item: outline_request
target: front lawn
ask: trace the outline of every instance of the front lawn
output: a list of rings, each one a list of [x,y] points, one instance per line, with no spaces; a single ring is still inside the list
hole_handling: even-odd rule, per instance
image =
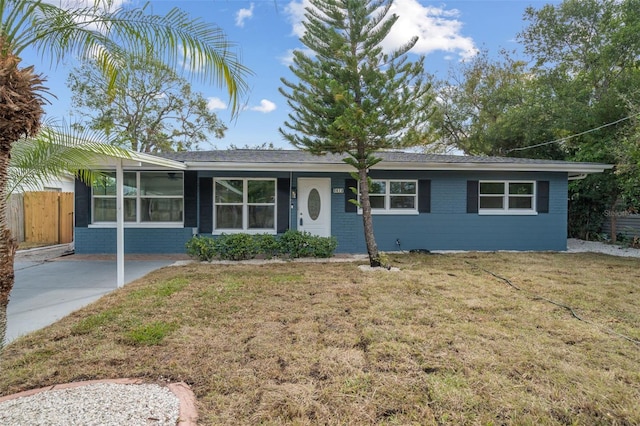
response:
[[[7,346],[0,362],[0,395],[68,381],[123,377],[143,378],[151,382],[183,381],[190,384],[197,397],[201,424],[539,424],[546,425],[640,424],[640,261],[594,254],[471,253],[452,255],[393,255],[393,263],[401,272],[362,272],[355,263],[294,263],[258,265],[216,265],[202,264],[165,268],[120,289],[57,323]]]

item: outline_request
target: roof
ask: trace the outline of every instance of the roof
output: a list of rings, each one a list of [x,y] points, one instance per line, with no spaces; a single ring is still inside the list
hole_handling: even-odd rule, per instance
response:
[[[188,169],[209,170],[284,171],[333,171],[348,172],[354,170],[342,160],[348,156],[335,154],[314,155],[302,150],[261,150],[240,149],[234,150],[199,151],[163,153],[153,154],[163,158],[184,163]],[[585,174],[602,172],[614,166],[605,164],[505,157],[444,155],[390,151],[386,151],[375,154],[383,160],[372,169],[395,170],[476,170],[499,171],[556,171],[569,173],[569,177],[575,177]]]

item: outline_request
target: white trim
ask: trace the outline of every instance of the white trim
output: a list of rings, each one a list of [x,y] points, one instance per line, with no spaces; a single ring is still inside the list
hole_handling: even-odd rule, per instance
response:
[[[154,171],[134,170],[123,170],[122,175],[129,173],[134,173],[136,185],[135,191],[135,195],[124,195],[124,182],[119,182],[116,176],[116,190],[122,189],[122,206],[118,207],[119,198],[116,193],[116,212],[118,215],[120,207],[124,218],[124,200],[135,200],[136,221],[124,221],[124,227],[138,227],[142,228],[149,227],[168,227],[164,224],[170,224],[174,227],[184,227],[184,209],[185,205],[184,198],[184,172],[179,172],[182,176],[182,196],[172,195],[141,195],[141,174],[146,173],[165,173],[164,171],[152,170]],[[167,222],[142,221],[142,200],[153,200],[155,199],[182,200],[182,217],[179,221]],[[95,214],[96,210],[95,203],[95,199],[102,199],[107,200],[114,199],[114,195],[94,195],[93,190],[93,186],[91,186],[91,220],[90,227],[109,227],[118,223],[118,219],[115,221],[95,221]]]
[[[538,212],[533,210],[523,210],[525,209],[514,210],[482,209],[484,210],[478,212],[478,215],[487,216],[493,215],[512,216],[533,216],[538,215]]]
[[[415,210],[409,209],[398,209],[390,210],[372,209],[372,215],[419,215],[420,213],[416,208]],[[362,209],[358,207],[357,214],[362,215]]]
[[[385,207],[384,209],[378,208],[371,208],[372,215],[416,215],[420,213],[418,207],[419,201],[418,186],[419,184],[418,179],[399,179],[394,178],[390,179],[370,179],[374,182],[385,182],[385,194],[373,194],[369,190],[369,198],[374,197],[384,197],[385,202],[385,206],[390,205],[390,198],[394,196],[409,196],[414,197],[415,202],[414,204],[414,208],[408,208],[404,209]],[[391,193],[391,182],[407,182],[414,183],[416,191],[414,194],[399,194]],[[362,208],[358,205],[357,213],[362,215]],[[360,198],[359,183],[358,183],[358,202]]]
[[[212,205],[213,209],[212,213],[213,217],[213,228],[212,235],[218,235],[232,233],[277,233],[278,199],[278,182],[277,178],[267,177],[213,177],[213,201]],[[243,182],[242,203],[224,203],[220,204],[216,203],[216,182],[223,181],[229,181],[232,180],[239,180]],[[248,203],[248,181],[269,181],[274,183],[274,203]],[[232,228],[228,229],[224,228],[217,228],[217,223],[216,208],[218,205],[223,206],[242,206],[242,228]],[[249,228],[248,217],[248,210],[249,206],[262,206],[269,207],[273,206],[274,213],[273,218],[273,228]]]
[[[184,222],[140,222],[142,223],[134,222],[124,222],[124,228],[157,228],[161,229],[174,228],[184,228]],[[116,222],[97,222],[97,223],[88,224],[88,228],[116,228]]]
[[[478,183],[478,215],[537,215],[537,181],[533,180],[480,180]],[[487,208],[480,207],[482,197],[492,197],[496,198],[501,197],[503,201],[503,209]],[[481,194],[481,187],[483,183],[497,183],[503,185],[503,194]],[[515,208],[509,208],[509,200],[511,197],[520,198],[531,198],[531,208],[527,209]],[[510,184],[532,184],[532,194],[509,194],[509,188]]]
[[[613,168],[613,165],[601,164],[575,163],[551,164],[505,163],[460,163],[422,162],[393,162],[383,161],[370,168],[374,170],[441,171],[497,171],[534,172],[558,172],[567,173],[569,178],[577,177],[583,174],[600,173]],[[211,170],[218,171],[238,171],[238,170],[254,172],[276,171],[295,172],[339,172],[348,173],[354,171],[353,166],[336,163],[293,163],[284,162],[268,163],[222,162],[206,162],[188,161],[184,163],[187,169],[203,171]]]
[[[277,230],[273,229],[250,229],[246,230],[234,229],[215,229],[210,235],[237,234],[246,234],[257,235],[264,234],[277,235]]]
[[[97,155],[96,158],[95,163],[92,163],[92,168],[97,169],[115,169],[120,161],[123,167],[124,168],[137,168],[153,166],[178,170],[186,170],[187,166],[185,163],[178,161],[155,156],[154,155],[127,150],[128,152],[128,157],[122,157],[102,155]]]

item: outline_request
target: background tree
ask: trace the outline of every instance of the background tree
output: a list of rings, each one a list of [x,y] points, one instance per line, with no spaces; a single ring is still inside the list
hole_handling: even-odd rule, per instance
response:
[[[141,152],[159,152],[193,150],[210,140],[210,136],[223,137],[226,128],[214,113],[207,108],[207,101],[201,93],[193,92],[188,81],[181,77],[170,67],[154,59],[131,56],[126,62],[128,80],[125,85],[120,85],[108,94],[108,81],[95,60],[88,61],[72,70],[67,80],[67,85],[73,91],[72,102],[73,111],[79,118],[75,128],[81,131],[85,128],[104,131],[114,144]]]
[[[311,0],[305,15],[305,33],[299,40],[314,53],[310,56],[300,51],[294,51],[294,62],[290,69],[298,81],[281,80],[285,87],[280,89],[292,111],[285,125],[289,130],[279,129],[284,137],[295,146],[315,154],[336,153],[349,155],[345,161],[356,169],[366,245],[371,266],[380,266],[380,258],[374,234],[369,195],[369,169],[381,160],[374,155],[380,150],[413,146],[424,143],[432,98],[424,71],[424,57],[410,63],[407,54],[417,41],[417,36],[397,50],[389,53],[384,53],[381,44],[397,20],[397,15],[388,15],[392,4],[392,0],[349,0],[345,1],[327,0]]]
[[[431,121],[433,126],[438,132],[439,143],[448,146],[452,146],[468,155],[517,156],[521,154],[513,149],[529,146],[541,140],[550,140],[557,137],[556,123],[565,113],[557,108],[550,108],[549,100],[555,95],[547,84],[542,84],[536,76],[529,70],[525,61],[515,59],[511,53],[503,50],[496,59],[492,59],[486,50],[450,71],[448,80],[437,82],[438,98],[436,109]],[[549,145],[532,153],[528,152],[522,155],[532,154],[537,158],[560,158],[564,156],[563,148],[556,145]]]
[[[30,48],[58,63],[68,56],[81,60],[95,59],[109,79],[109,88],[113,89],[125,81],[127,76],[120,67],[128,54],[157,58],[173,66],[189,61],[200,78],[226,88],[229,94],[233,112],[238,110],[238,99],[247,87],[244,78],[249,71],[240,64],[221,30],[198,19],[194,20],[176,8],[161,16],[149,13],[146,8],[114,8],[112,0],[96,0],[87,7],[67,9],[39,0],[0,0],[0,350],[3,344],[6,328],[6,309],[14,280],[13,262],[17,244],[12,237],[6,221],[6,202],[9,160],[13,146],[25,137],[38,136],[46,93],[43,84],[43,77],[34,72],[32,67],[20,68],[20,54]]]
[[[466,153],[609,163],[616,164],[616,171],[590,176],[583,180],[570,182],[569,235],[584,238],[597,232],[608,209],[629,207],[639,197],[637,184],[640,174],[632,152],[637,141],[637,120],[631,120],[640,109],[640,69],[637,62],[640,57],[640,0],[567,0],[558,5],[546,5],[539,9],[529,7],[523,15],[528,24],[518,36],[531,63],[514,60],[504,55],[493,61],[485,54],[462,66],[458,74],[462,77],[440,83],[438,112],[434,116],[434,126],[441,131],[440,141],[452,144]]]

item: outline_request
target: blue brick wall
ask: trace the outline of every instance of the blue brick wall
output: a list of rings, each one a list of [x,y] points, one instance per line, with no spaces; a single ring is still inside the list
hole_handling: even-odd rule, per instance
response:
[[[435,250],[566,250],[567,226],[567,173],[479,172],[445,172],[373,171],[372,178],[389,179],[431,179],[431,213],[415,215],[374,215],[374,230],[379,250],[386,251],[408,250],[421,248]],[[519,216],[499,215],[490,216],[466,213],[466,184],[468,180],[546,180],[550,181],[549,214]],[[125,253],[185,253],[185,243],[192,237],[192,228],[125,228]],[[331,194],[332,234],[338,238],[338,253],[366,253],[363,233],[362,216],[356,213],[345,213],[345,194]],[[116,249],[115,228],[91,228],[75,227],[75,245],[77,253],[114,253]],[[345,180],[351,177],[346,173],[321,174],[293,173],[292,187],[297,187],[296,178],[301,177],[332,177],[331,188],[344,188]],[[289,173],[248,173],[236,172],[227,174],[240,177],[249,176],[269,176],[288,177]],[[297,200],[293,200],[292,219],[297,217]],[[401,243],[400,248],[395,244],[398,238]],[[292,226],[295,230],[297,223],[293,219]]]
[[[567,173],[502,173],[478,172],[474,173],[452,172],[407,173],[403,172],[373,172],[373,178],[392,178],[431,179],[431,213],[416,215],[373,215],[374,231],[378,248],[383,251],[391,251],[417,249],[440,250],[548,250],[561,251],[566,250],[567,227]],[[514,215],[482,215],[466,213],[466,184],[468,180],[550,180],[550,201],[548,214],[518,216]],[[338,252],[366,252],[361,214],[344,212],[344,195],[335,193],[332,198],[332,234],[339,238]],[[349,175],[333,178],[332,186],[344,186],[344,181]],[[395,242],[400,239],[400,248]]]
[[[125,228],[125,253],[131,254],[138,253],[186,253],[185,244],[192,236],[192,228]],[[116,228],[89,228],[75,227],[75,253],[89,254],[116,253]]]

